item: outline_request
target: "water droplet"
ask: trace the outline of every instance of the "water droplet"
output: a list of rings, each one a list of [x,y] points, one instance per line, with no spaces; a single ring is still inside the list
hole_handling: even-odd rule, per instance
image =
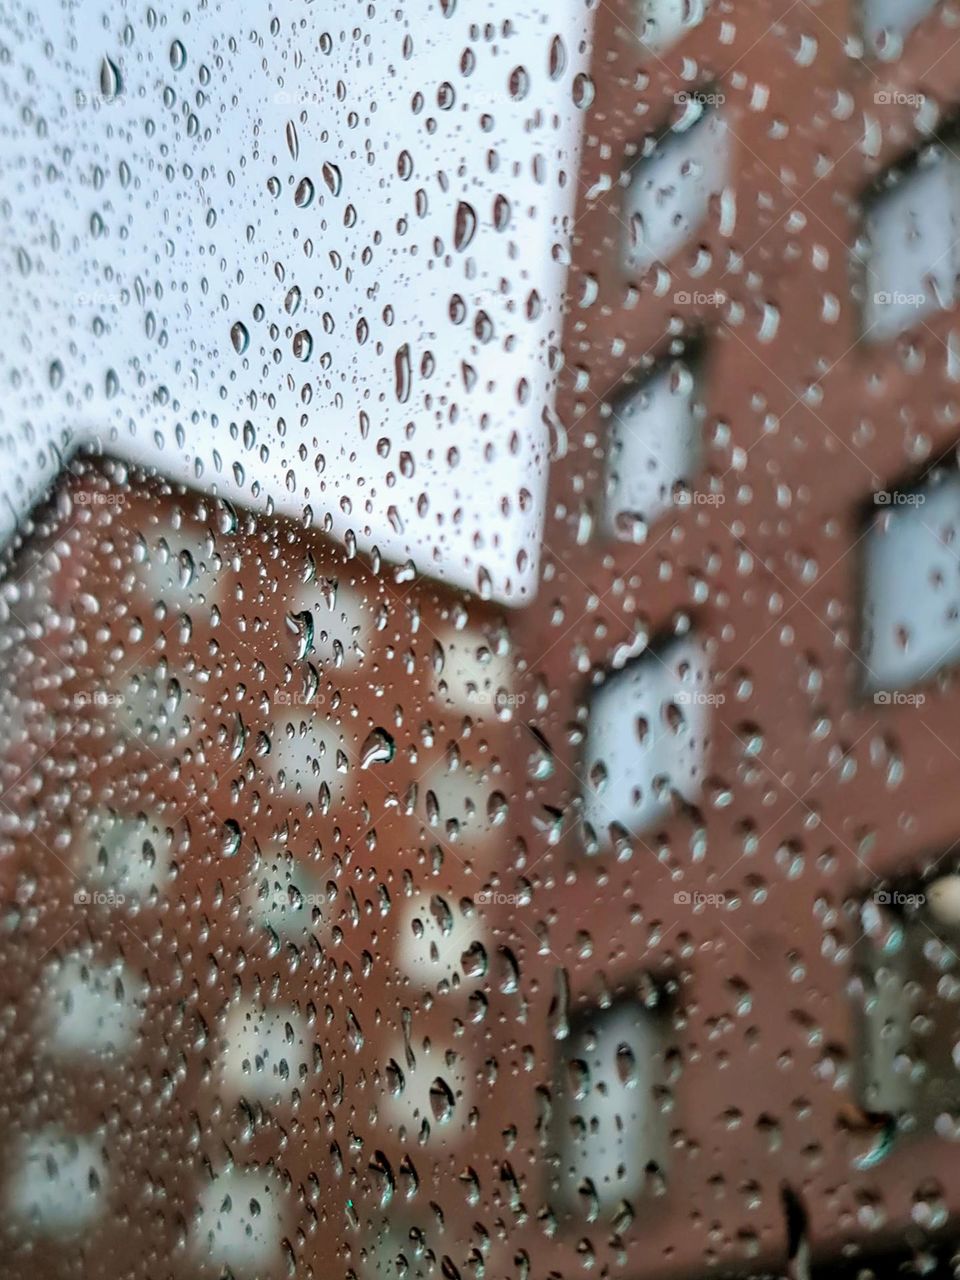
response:
[[[285,128],[285,133],[287,145],[291,157],[295,162],[299,157],[300,147],[298,134],[294,121],[288,121]]]
[[[305,361],[309,360],[313,350],[313,341],[311,333],[307,329],[302,329],[295,334],[293,340],[293,352],[296,358],[301,361]]]
[[[100,73],[100,86],[102,95],[108,99],[116,98],[121,92],[122,86],[122,80],[120,71],[116,64],[108,57],[104,57],[101,64]]]
[[[565,69],[567,61],[566,48],[562,38],[559,34],[554,36],[550,45],[548,63],[548,72],[551,79],[556,80],[561,77]]]
[[[454,242],[456,250],[461,251],[467,248],[473,239],[477,228],[477,218],[475,210],[469,203],[462,201],[458,204],[455,221]]]
[[[397,350],[395,358],[395,389],[397,400],[401,403],[406,403],[410,398],[412,376],[409,346],[405,344]]]
[[[229,858],[234,856],[239,852],[242,842],[242,830],[235,819],[227,819],[224,824],[222,836],[221,852],[223,856]]]
[[[383,727],[377,727],[370,732],[365,740],[361,749],[360,759],[361,769],[367,769],[376,764],[388,763],[393,759],[395,751],[395,743],[393,738]]]
[[[295,191],[294,201],[297,206],[301,208],[306,208],[311,204],[314,198],[315,192],[314,184],[308,177],[304,177],[298,185]]]

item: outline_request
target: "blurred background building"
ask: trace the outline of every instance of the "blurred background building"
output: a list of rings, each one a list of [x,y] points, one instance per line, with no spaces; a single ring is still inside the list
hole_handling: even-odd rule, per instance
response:
[[[956,103],[960,89],[960,12],[950,2],[639,0],[508,13],[491,1],[281,12],[252,3],[191,12],[12,3],[3,14],[3,255],[10,336],[2,358],[8,565],[4,582],[0,1079],[3,1276],[394,1275],[620,1276],[954,1274],[959,1081],[956,655],[960,652]]]

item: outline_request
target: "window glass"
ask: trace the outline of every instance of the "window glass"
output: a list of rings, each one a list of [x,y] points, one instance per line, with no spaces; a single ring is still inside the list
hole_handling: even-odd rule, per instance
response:
[[[955,1],[506,0],[1,0],[0,17],[0,1280],[559,1280],[960,1277],[959,1113],[960,343],[958,320],[960,17]]]

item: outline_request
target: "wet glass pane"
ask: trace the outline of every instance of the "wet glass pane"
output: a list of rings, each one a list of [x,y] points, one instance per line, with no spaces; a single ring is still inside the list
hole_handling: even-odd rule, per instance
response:
[[[958,1273],[960,753],[960,328],[958,318],[960,11],[945,1],[535,0],[328,0],[324,3],[0,0],[0,1239],[0,1280],[476,1280],[953,1277]]]

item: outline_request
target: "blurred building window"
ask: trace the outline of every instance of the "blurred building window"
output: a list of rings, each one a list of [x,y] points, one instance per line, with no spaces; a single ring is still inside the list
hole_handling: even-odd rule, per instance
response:
[[[917,488],[879,491],[865,542],[862,658],[865,665],[865,685],[882,699],[884,691],[905,689],[924,681],[960,656],[960,561],[957,548],[960,531],[960,476],[955,472],[939,472]]]

